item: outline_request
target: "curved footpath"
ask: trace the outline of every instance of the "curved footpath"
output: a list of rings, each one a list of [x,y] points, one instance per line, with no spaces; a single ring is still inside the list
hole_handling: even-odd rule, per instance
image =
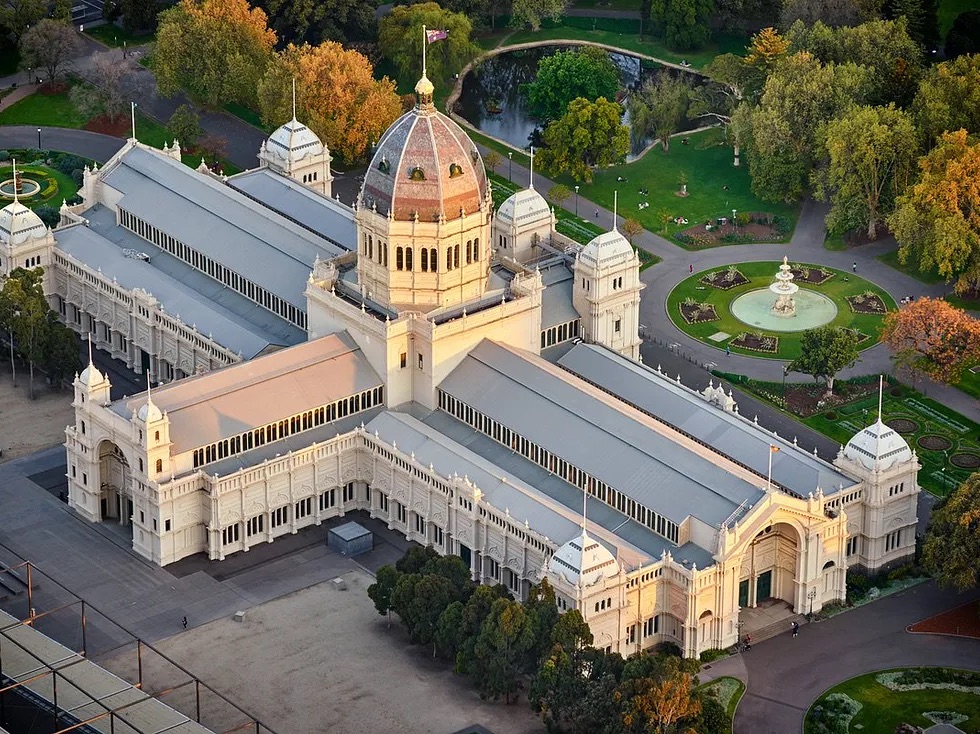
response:
[[[45,150],[53,150],[71,153],[103,163],[113,155],[124,145],[125,141],[116,137],[83,130],[53,127],[41,127],[41,143]],[[38,126],[14,125],[16,126],[0,126],[0,149],[29,148],[36,148],[38,141]]]

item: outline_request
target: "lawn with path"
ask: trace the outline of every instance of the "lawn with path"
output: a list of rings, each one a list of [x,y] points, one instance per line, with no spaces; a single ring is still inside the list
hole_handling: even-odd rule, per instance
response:
[[[685,333],[719,350],[724,350],[730,339],[717,342],[708,339],[717,332],[725,332],[733,339],[743,333],[755,334],[759,329],[738,320],[732,313],[730,305],[735,298],[750,291],[768,288],[772,282],[780,264],[776,260],[736,264],[738,271],[748,282],[725,290],[705,283],[702,279],[712,271],[697,272],[679,283],[669,294],[666,303],[668,314],[675,326]],[[887,293],[870,282],[854,275],[823,266],[808,266],[834,274],[820,285],[810,284],[803,287],[831,298],[837,307],[837,314],[829,325],[856,329],[868,337],[859,345],[864,350],[878,342],[883,320],[883,315],[854,313],[845,298],[871,291],[883,300],[888,311],[896,308],[895,302]],[[778,337],[778,351],[768,354],[731,346],[732,353],[782,360],[791,360],[800,355],[800,337],[803,331],[795,332],[763,332],[768,336]],[[681,308],[687,299],[713,307],[716,319],[699,323],[688,323],[682,315]]]
[[[938,688],[928,688],[923,690],[901,691],[892,690],[878,681],[877,676],[891,671],[879,671],[844,681],[823,694],[807,712],[804,729],[805,734],[817,734],[827,730],[817,725],[818,707],[827,707],[827,697],[836,694],[842,694],[862,705],[851,720],[846,731],[864,734],[893,734],[900,724],[908,723],[925,728],[933,726],[936,722],[921,715],[926,712],[954,712],[967,716],[967,720],[957,725],[962,731],[969,732],[977,731],[980,726],[980,696],[974,693]]]

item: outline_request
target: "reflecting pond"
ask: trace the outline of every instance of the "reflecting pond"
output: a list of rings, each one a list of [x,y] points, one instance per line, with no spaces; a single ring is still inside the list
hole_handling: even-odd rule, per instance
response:
[[[455,111],[481,131],[521,148],[528,146],[539,123],[531,117],[526,97],[520,87],[534,80],[540,60],[556,53],[573,47],[557,45],[507,52],[488,58],[473,69],[464,79]],[[639,87],[648,76],[665,68],[671,74],[684,76],[693,87],[704,82],[700,75],[657,65],[648,65],[638,57],[610,52],[609,56],[619,71],[621,83],[620,101],[626,109],[625,96],[631,91]],[[628,158],[633,158],[651,142],[649,138],[637,138],[631,134],[631,151]],[[681,130],[693,129],[697,124],[686,120],[681,126]],[[629,125],[628,109],[624,115],[623,123]]]

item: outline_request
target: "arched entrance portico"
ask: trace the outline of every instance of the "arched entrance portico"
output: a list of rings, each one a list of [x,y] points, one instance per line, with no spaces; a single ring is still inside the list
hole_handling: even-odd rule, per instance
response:
[[[133,512],[133,503],[131,493],[131,470],[129,462],[119,447],[111,441],[105,440],[98,445],[100,494],[99,499],[101,521],[113,519],[118,521],[120,525],[130,525]]]
[[[738,588],[738,605],[741,609],[754,608],[772,601],[784,601],[792,607],[795,603],[801,559],[800,534],[797,528],[787,522],[777,522],[767,526],[754,537],[743,555]]]

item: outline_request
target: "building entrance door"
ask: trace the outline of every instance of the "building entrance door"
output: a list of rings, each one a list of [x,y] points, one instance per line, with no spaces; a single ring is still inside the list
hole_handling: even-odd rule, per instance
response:
[[[739,582],[738,603],[740,608],[747,608],[749,604],[749,580],[746,579]]]
[[[770,570],[759,575],[757,579],[756,598],[756,604],[757,604],[770,598],[772,590],[772,571]]]

